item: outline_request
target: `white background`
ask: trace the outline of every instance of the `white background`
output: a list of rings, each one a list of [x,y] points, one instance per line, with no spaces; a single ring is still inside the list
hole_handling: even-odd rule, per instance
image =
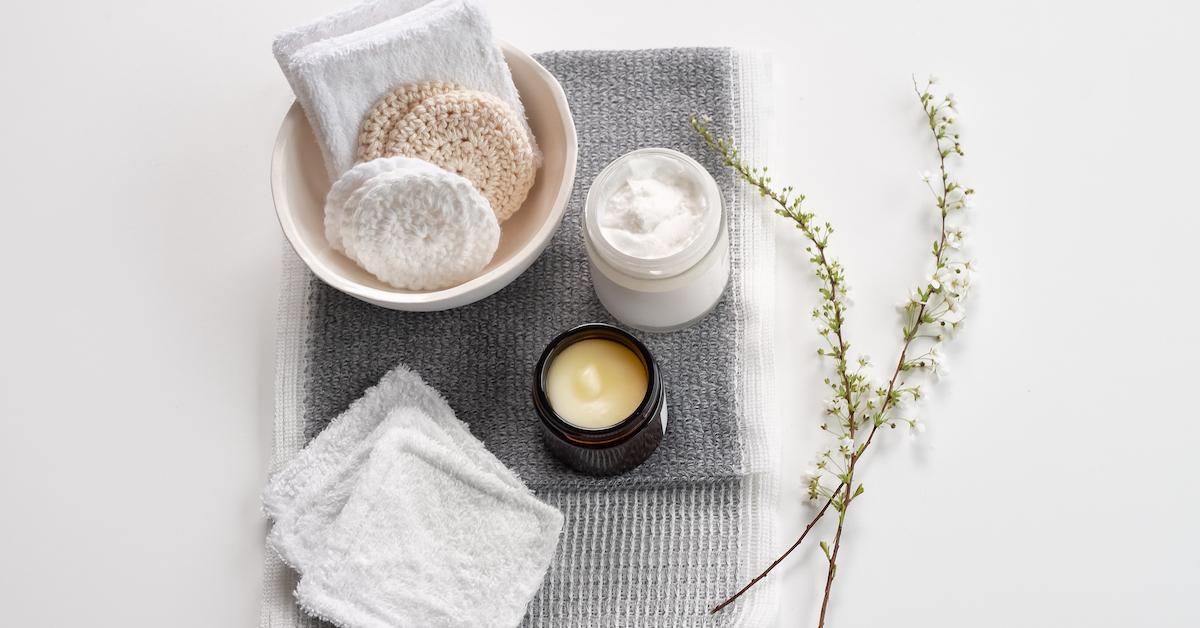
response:
[[[812,208],[837,223],[834,250],[847,267],[855,301],[848,330],[856,346],[886,364],[898,347],[894,306],[925,269],[933,218],[916,173],[934,166],[909,77],[936,71],[961,100],[967,181],[979,190],[975,249],[983,271],[966,332],[949,350],[955,373],[921,412],[930,430],[918,440],[891,432],[862,472],[868,491],[852,510],[831,614],[835,626],[1200,626],[1200,516],[1198,474],[1196,239],[1200,93],[1195,8],[1157,3],[765,2],[698,3],[628,0],[491,2],[496,32],[526,50],[757,44],[776,60],[771,170],[807,193]],[[273,34],[346,4],[345,0],[181,3],[117,0],[101,2],[6,2],[0,18],[0,469],[0,607],[9,626],[255,626],[264,528],[256,505],[269,451],[273,341],[280,240],[267,185],[268,151],[291,94],[268,51]],[[783,393],[787,503],[779,515],[789,537],[800,525],[799,473],[820,443],[817,343],[806,313],[816,297],[796,233],[779,229],[779,387]],[[773,576],[785,579],[782,625],[814,625],[823,566],[813,544]]]

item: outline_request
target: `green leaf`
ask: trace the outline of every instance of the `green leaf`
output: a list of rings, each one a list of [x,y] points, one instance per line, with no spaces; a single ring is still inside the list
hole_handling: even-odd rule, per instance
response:
[[[820,546],[826,557],[828,561],[832,561],[830,551],[828,545],[825,541],[821,541]]]
[[[860,483],[854,493],[854,497],[858,497],[860,495],[864,492],[864,486]]]

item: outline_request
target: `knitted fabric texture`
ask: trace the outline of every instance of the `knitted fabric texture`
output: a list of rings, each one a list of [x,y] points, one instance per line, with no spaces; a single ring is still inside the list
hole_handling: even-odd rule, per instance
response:
[[[463,88],[455,84],[438,81],[429,81],[404,85],[391,91],[378,101],[364,117],[358,140],[357,161],[364,162],[385,156],[383,151],[385,138],[392,134],[396,124],[418,104],[433,96]]]
[[[348,256],[381,280],[397,288],[413,290],[439,289],[455,285],[478,274],[492,258],[498,246],[500,234],[499,226],[486,201],[468,180],[421,160],[403,157],[377,159],[354,167],[342,177],[357,182],[365,178],[361,171],[377,173],[360,183],[349,195],[341,207],[327,202],[327,220],[341,221],[340,240]],[[337,186],[337,200],[344,196],[344,186]]]
[[[368,305],[320,283],[288,252],[281,314],[275,454],[279,465],[398,363],[408,364],[444,395],[455,412],[492,453],[565,518],[561,540],[544,582],[528,607],[524,626],[774,626],[778,579],[768,578],[724,612],[711,616],[706,611],[754,576],[780,550],[773,531],[778,493],[772,356],[774,265],[773,218],[755,194],[739,183],[687,125],[690,114],[711,114],[718,134],[732,137],[748,160],[765,163],[759,91],[766,76],[759,57],[724,49],[657,50],[542,53],[535,57],[562,83],[578,129],[579,155],[576,180],[562,224],[542,257],[508,287],[487,299],[446,312],[396,312]],[[603,167],[627,151],[650,146],[668,146],[696,158],[719,181],[730,237],[730,283],[724,296],[712,313],[685,331],[639,335],[658,359],[666,382],[670,419],[662,445],[645,463],[623,475],[601,479],[574,473],[546,452],[528,394],[534,366],[546,343],[563,330],[584,322],[614,322],[593,295],[581,227],[584,201],[592,181]],[[267,560],[264,627],[320,626],[299,613],[291,596],[295,576],[276,560]]]
[[[487,198],[498,220],[502,222],[519,210],[535,180],[536,162],[533,148],[517,114],[501,100],[487,93],[468,90],[458,90],[432,95],[402,113],[401,107],[377,106],[365,123],[360,141],[360,158],[380,156],[408,156],[423,159],[466,178]],[[380,143],[374,137],[382,132],[382,145],[378,152],[363,149]],[[409,97],[401,93],[395,100],[404,100]]]
[[[353,259],[353,255],[347,249],[347,243],[342,233],[351,229],[351,219],[346,212],[346,205],[351,196],[363,187],[366,182],[380,174],[402,167],[409,160],[402,158],[381,159],[359,164],[347,171],[334,181],[326,197],[324,208],[324,218],[325,236],[331,247]]]

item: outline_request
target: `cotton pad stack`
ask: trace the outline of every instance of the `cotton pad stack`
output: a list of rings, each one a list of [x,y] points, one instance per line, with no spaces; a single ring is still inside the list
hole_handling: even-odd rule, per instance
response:
[[[326,231],[330,244],[388,285],[405,290],[433,290],[451,287],[478,275],[496,253],[500,224],[520,208],[533,184],[538,164],[538,151],[510,73],[483,11],[473,0],[373,0],[282,34],[275,40],[274,53],[309,120],[334,185],[326,206]],[[457,178],[436,177],[404,162],[373,163],[391,157],[409,157],[431,163]],[[447,262],[445,251],[467,250],[463,258]],[[489,210],[490,221],[479,219],[480,202]],[[355,172],[361,166],[374,164],[370,170]]]
[[[520,622],[553,557],[564,519],[559,511],[542,503],[459,422],[441,396],[405,367],[398,367],[382,378],[271,479],[263,496],[264,508],[274,522],[268,542],[302,577],[295,593],[300,606],[311,615],[346,628],[388,628],[396,626],[513,626]]]
[[[445,83],[436,82],[402,86],[385,96],[365,117],[359,140],[358,159],[364,161],[390,156],[408,156],[420,158],[466,178],[488,199],[498,221],[505,221],[520,208],[533,184],[536,171],[536,159],[533,147],[519,117],[511,108],[495,96]]]

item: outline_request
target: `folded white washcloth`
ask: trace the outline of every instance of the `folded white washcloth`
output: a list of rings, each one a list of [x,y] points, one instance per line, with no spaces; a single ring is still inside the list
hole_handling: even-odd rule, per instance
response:
[[[304,573],[295,595],[308,613],[339,625],[356,628],[392,628],[402,626],[446,626],[485,627],[518,625],[526,611],[526,605],[539,588],[554,554],[563,519],[557,510],[537,500],[527,489],[515,487],[474,464],[463,464],[462,456],[454,447],[398,425],[389,427],[378,439],[346,505],[326,534],[325,549]]]
[[[274,44],[273,52],[307,115],[324,156],[331,182],[353,165],[362,118],[382,96],[402,85],[427,81],[442,81],[493,94],[510,106],[524,122],[524,110],[503,55],[493,37],[489,20],[475,0],[372,0],[279,35]]]
[[[303,573],[323,547],[326,531],[339,516],[355,487],[358,475],[376,441],[389,428],[404,428],[408,432],[441,442],[459,455],[465,466],[472,466],[514,488],[527,491],[521,480],[489,452],[456,417],[441,395],[422,381],[419,376],[404,366],[399,366],[387,374],[324,430],[287,465],[271,477],[263,494],[264,511],[275,521],[267,540],[287,563]]]

